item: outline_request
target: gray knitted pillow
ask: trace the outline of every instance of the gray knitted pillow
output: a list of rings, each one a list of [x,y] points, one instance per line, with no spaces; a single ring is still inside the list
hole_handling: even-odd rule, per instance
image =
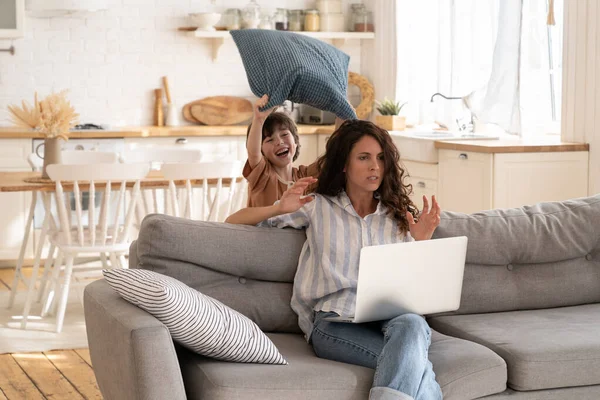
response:
[[[319,40],[295,33],[272,30],[248,29],[231,31],[232,36],[240,52],[252,92],[258,97],[269,94],[269,101],[264,109],[280,105],[286,100],[310,105],[319,109],[332,112],[342,119],[357,119],[355,112],[347,100],[348,70],[349,56],[336,48]]]

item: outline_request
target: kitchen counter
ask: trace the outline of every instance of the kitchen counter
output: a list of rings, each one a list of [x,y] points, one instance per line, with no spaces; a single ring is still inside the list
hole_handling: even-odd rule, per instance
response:
[[[562,142],[559,135],[554,137],[540,137],[527,139],[511,138],[502,138],[495,140],[469,140],[435,141],[435,149],[441,149],[463,151],[468,151],[482,153],[526,153],[549,152],[560,152],[589,151],[589,144],[585,143],[576,143]]]
[[[117,128],[113,130],[80,130],[70,132],[69,138],[132,138],[155,137],[180,137],[184,136],[188,137],[199,136],[246,136],[247,125],[221,126],[213,126],[191,125],[190,126],[170,127],[158,127],[154,126],[138,127],[127,127]],[[33,131],[28,131],[20,128],[12,127],[0,127],[0,138],[10,139],[33,138],[44,138],[43,134]],[[334,131],[334,125],[306,125],[298,124],[298,133],[303,135],[330,134]]]

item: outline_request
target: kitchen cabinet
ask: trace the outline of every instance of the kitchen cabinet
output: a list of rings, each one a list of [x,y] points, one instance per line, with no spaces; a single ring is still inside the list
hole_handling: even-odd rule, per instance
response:
[[[139,138],[125,138],[125,148],[123,156],[124,160],[126,161],[128,151],[143,148],[161,147],[162,148],[187,148],[200,150],[202,154],[202,161],[208,162],[222,160],[238,160],[245,161],[246,157],[245,148],[245,137],[235,136],[227,136],[189,137],[184,136],[180,137],[161,137]]]
[[[401,160],[401,165],[404,169],[406,178],[404,184],[412,184],[412,193],[409,195],[414,204],[421,210],[423,205],[422,199],[425,194],[430,201],[433,194],[437,197],[438,187],[438,165],[433,163],[428,163],[406,160]]]
[[[299,138],[301,146],[299,158],[294,162],[294,166],[303,165],[309,165],[316,161],[319,154],[318,151],[318,136],[322,135],[300,135]]]
[[[24,36],[24,22],[25,18],[24,5],[25,0],[2,0],[0,3],[0,39],[7,38],[18,38]]]
[[[202,156],[202,162],[208,162],[222,160],[239,160],[245,162],[247,158],[246,141],[246,136],[231,136],[187,137],[184,136],[180,137],[167,137],[159,138],[155,137],[147,138],[125,138],[125,148],[123,156],[126,161],[127,151],[143,148],[158,147],[189,148],[201,150]],[[310,135],[299,135],[301,147],[300,154],[294,165],[307,165],[315,161],[317,157],[317,135],[312,134]]]
[[[441,206],[445,210],[469,213],[490,209],[518,207],[544,201],[556,201],[579,197],[587,196],[588,168],[588,151],[560,152],[508,153],[481,153],[469,151],[439,149],[439,170],[438,195]]]
[[[588,196],[588,152],[561,152],[559,153],[499,154],[495,154],[494,161],[494,181],[493,204],[494,208],[507,208],[527,204],[532,204],[542,201],[556,201]]]
[[[332,134],[318,134],[317,137],[317,156],[319,157],[325,154],[326,146],[327,141],[331,135]]]
[[[16,260],[18,257],[24,233],[31,201],[32,192],[17,192],[13,193],[0,193],[0,260]],[[32,171],[27,162],[27,158],[31,152],[31,139],[2,139],[0,142],[0,171],[4,172],[9,171],[17,172],[20,171]],[[33,259],[33,246],[31,237],[30,236],[25,254],[25,259]],[[9,266],[15,266],[13,263]]]

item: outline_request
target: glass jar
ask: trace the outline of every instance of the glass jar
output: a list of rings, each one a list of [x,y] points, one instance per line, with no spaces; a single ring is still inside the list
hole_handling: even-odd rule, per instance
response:
[[[359,10],[356,14],[354,28],[354,32],[374,32],[374,27],[373,23],[372,12],[368,11],[364,10]]]
[[[320,13],[320,30],[323,32],[343,32],[345,27],[345,21],[343,13]]]
[[[304,19],[304,11],[302,10],[290,10],[289,15],[289,30],[292,31],[303,31]]]
[[[263,14],[259,25],[259,29],[270,29],[270,30],[274,29],[272,20],[271,16],[267,14]]]
[[[356,19],[356,15],[361,11],[366,11],[365,5],[361,3],[354,3],[352,4],[351,5],[351,11],[349,27],[349,31],[353,32],[355,29]]]
[[[316,0],[316,8],[321,14],[336,13],[343,13],[342,4],[342,0]]]
[[[320,30],[320,18],[319,11],[315,9],[305,10],[304,26],[304,30],[311,32],[316,32]]]
[[[275,28],[276,30],[289,31],[288,9],[278,8],[274,16]]]
[[[254,29],[258,28],[260,21],[260,6],[256,2],[256,0],[251,0],[250,3],[245,6],[243,13],[244,27],[248,29]]]
[[[236,30],[241,28],[241,9],[230,8],[232,9],[227,9],[224,13],[223,20],[225,27],[229,30]]]

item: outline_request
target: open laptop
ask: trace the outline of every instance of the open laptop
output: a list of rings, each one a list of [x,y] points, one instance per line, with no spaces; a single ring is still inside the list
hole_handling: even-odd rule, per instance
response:
[[[353,317],[344,316],[325,318],[330,321],[358,323],[390,319],[407,312],[423,315],[427,314],[458,310],[460,302],[467,246],[467,236],[363,247],[361,251],[359,265],[355,313]]]

